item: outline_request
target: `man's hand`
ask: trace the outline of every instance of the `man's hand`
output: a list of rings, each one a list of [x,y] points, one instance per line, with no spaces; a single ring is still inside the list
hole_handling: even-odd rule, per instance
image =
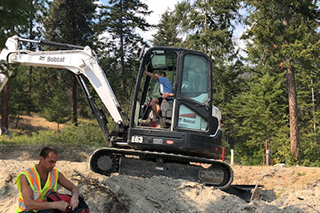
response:
[[[79,202],[78,198],[79,194],[79,192],[78,187],[77,187],[67,179],[66,179],[62,173],[59,173],[58,183],[62,186],[70,191],[71,191],[72,195],[70,203],[70,206],[72,209],[73,210],[78,206]]]
[[[78,196],[73,195],[71,198],[70,205],[73,211],[77,206],[78,206],[79,202]]]
[[[65,211],[66,209],[69,205],[67,202],[63,201],[58,201],[56,202],[52,202],[53,208],[53,209],[57,209],[61,211]]]
[[[174,94],[167,93],[162,93],[162,97],[165,98],[174,96],[172,95]]]

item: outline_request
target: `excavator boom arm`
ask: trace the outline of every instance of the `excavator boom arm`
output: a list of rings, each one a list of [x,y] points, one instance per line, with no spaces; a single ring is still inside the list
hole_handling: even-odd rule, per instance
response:
[[[76,50],[43,51],[39,51],[37,52],[22,50],[20,48],[19,42],[24,41],[40,43],[36,41],[21,39],[16,36],[13,36],[8,39],[6,43],[6,48],[0,53],[0,60],[4,60],[10,63],[20,63],[27,66],[42,67],[46,67],[66,69],[72,72],[76,75],[79,76],[83,75],[88,79],[106,107],[116,123],[123,123],[120,106],[106,77],[102,69],[99,64],[94,52],[87,46],[82,49],[78,49],[78,45]],[[7,75],[0,73],[0,92],[8,79]]]

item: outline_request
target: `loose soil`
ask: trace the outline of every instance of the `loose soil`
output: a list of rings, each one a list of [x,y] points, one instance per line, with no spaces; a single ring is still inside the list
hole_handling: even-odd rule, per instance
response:
[[[88,203],[92,213],[118,212],[128,212],[132,213],[149,212],[159,213],[170,212],[187,212],[194,213],[207,212],[307,212],[313,213],[320,212],[320,168],[261,166],[232,166],[234,173],[234,184],[244,184],[263,185],[259,198],[248,203],[235,196],[202,184],[160,176],[147,179],[118,175],[107,177],[91,172],[88,167],[88,158],[95,148],[81,147],[57,147],[60,152],[60,159],[56,166],[64,175],[78,185],[82,194]],[[18,202],[18,192],[15,182],[16,177],[23,169],[28,168],[37,163],[37,156],[42,147],[37,145],[23,147],[13,146],[0,146],[0,213],[14,212]],[[67,192],[61,188],[59,192]]]
[[[114,175],[107,177],[91,172],[88,167],[88,160],[95,147],[77,146],[79,147],[58,146],[59,160],[56,166],[64,175],[78,185],[82,194],[90,207],[91,213],[104,213],[108,212],[121,213],[178,213],[182,212],[197,213],[223,212],[228,213],[238,213],[264,212],[273,213],[284,212],[288,213],[295,212],[320,213],[320,168],[293,167],[271,166],[232,166],[234,173],[234,179],[233,184],[239,184],[262,185],[258,199],[247,202],[234,195],[197,183],[160,176],[146,179],[120,175]],[[38,145],[26,146],[7,146],[0,146],[0,213],[13,213],[17,207],[18,201],[18,192],[15,182],[16,177],[22,170],[30,167],[38,162],[38,154],[42,147]],[[59,188],[59,192],[66,193],[65,189]]]

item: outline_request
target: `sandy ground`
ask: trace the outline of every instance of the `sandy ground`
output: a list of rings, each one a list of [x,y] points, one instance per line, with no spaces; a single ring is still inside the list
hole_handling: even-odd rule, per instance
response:
[[[193,213],[224,212],[229,213],[269,212],[306,212],[315,213],[320,212],[320,168],[290,167],[263,167],[233,166],[234,174],[234,184],[255,184],[264,185],[258,199],[248,203],[237,197],[216,189],[197,183],[163,177],[153,177],[149,179],[137,178],[120,175],[114,175],[110,177],[105,177],[88,170],[88,158],[95,148],[77,147],[57,147],[60,153],[60,159],[56,167],[66,176],[79,186],[81,194],[85,197],[92,213],[121,212],[138,213],[142,212],[151,213],[162,213],[166,212],[173,213],[188,212]],[[37,156],[41,147],[37,146],[18,147],[12,146],[0,146],[0,213],[9,213],[14,212],[17,206],[18,191],[15,182],[16,177],[24,168],[28,168],[37,163]],[[62,188],[59,192],[65,192]]]

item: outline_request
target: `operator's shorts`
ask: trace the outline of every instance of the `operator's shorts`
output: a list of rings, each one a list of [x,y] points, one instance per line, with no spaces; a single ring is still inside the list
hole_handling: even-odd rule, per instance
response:
[[[160,106],[163,100],[163,97],[158,97],[160,98],[157,98],[159,102],[159,104]],[[171,97],[164,98],[168,101],[172,100],[175,98]]]

